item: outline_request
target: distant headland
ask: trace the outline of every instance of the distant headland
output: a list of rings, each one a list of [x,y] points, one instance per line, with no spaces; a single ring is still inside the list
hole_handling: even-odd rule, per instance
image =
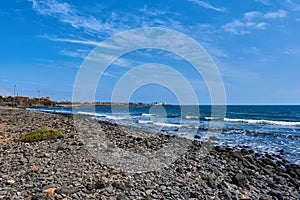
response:
[[[169,105],[166,103],[154,102],[150,103],[134,102],[125,103],[121,102],[73,102],[69,101],[61,102],[51,100],[50,97],[42,97],[38,98],[38,97],[16,96],[0,96],[0,106],[15,107],[21,108],[34,107],[52,107],[79,106],[145,106],[150,105],[148,106],[157,105]]]

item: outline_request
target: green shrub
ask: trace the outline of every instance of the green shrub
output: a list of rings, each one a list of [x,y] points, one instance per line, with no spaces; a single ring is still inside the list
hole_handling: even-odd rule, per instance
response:
[[[48,129],[50,130],[45,129],[41,129],[39,130],[35,130],[31,131],[20,137],[20,141],[25,142],[33,142],[45,140],[49,140],[63,138],[64,136],[60,131],[53,129]]]

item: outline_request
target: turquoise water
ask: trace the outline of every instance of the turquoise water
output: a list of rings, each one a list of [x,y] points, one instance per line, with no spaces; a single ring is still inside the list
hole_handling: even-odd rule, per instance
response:
[[[226,114],[218,106],[216,113],[211,114],[211,106],[176,106],[168,105],[166,106],[132,106],[128,108],[124,106],[116,106],[112,107],[108,106],[84,107],[73,107],[35,108],[35,109],[48,112],[65,113],[73,113],[86,114],[99,120],[112,122],[141,128],[156,133],[160,133],[174,135],[200,140],[205,140],[211,136],[215,136],[219,139],[215,142],[221,145],[226,145],[234,147],[248,146],[257,152],[267,152],[271,154],[279,154],[284,158],[296,164],[300,164],[300,106],[226,106]]]

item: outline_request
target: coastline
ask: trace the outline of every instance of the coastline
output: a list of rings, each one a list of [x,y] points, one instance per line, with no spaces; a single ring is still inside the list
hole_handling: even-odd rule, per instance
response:
[[[266,154],[254,155],[252,151],[245,148],[238,152],[231,148],[213,147],[204,155],[202,151],[206,144],[194,142],[187,152],[168,166],[159,171],[154,171],[138,174],[129,174],[102,164],[87,151],[73,123],[73,116],[15,109],[0,108],[1,154],[1,181],[0,198],[39,199],[45,199],[46,195],[42,191],[48,188],[58,188],[53,196],[57,199],[106,199],[111,197],[122,199],[157,199],[165,197],[172,199],[185,199],[189,198],[206,199],[213,197],[220,199],[296,199],[300,197],[300,167],[289,163],[279,157]],[[136,151],[151,152],[160,149],[171,139],[166,136],[141,133],[137,130],[132,130],[128,128],[106,122],[97,122],[102,128],[99,134],[104,134],[115,144],[122,148]],[[21,135],[31,130],[40,128],[55,128],[65,133],[65,139],[32,143],[22,143],[18,140]]]

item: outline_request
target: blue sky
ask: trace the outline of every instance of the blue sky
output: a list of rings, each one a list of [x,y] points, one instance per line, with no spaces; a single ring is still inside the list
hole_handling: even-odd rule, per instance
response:
[[[117,33],[135,28],[154,27],[163,27],[178,31],[187,35],[201,44],[216,63],[224,81],[228,104],[300,104],[300,1],[292,0],[237,0],[227,1],[205,0],[123,1],[112,0],[108,1],[97,1],[27,0],[0,0],[0,20],[1,30],[0,45],[0,95],[13,95],[15,84],[19,95],[27,96],[38,96],[38,91],[44,96],[50,96],[55,100],[72,100],[72,91],[77,72],[84,59],[96,45]],[[116,61],[109,69],[101,81],[95,98],[100,101],[109,101],[114,84],[125,73],[139,64],[146,63],[159,63],[170,66],[180,71],[190,82],[198,96],[200,104],[206,104],[210,102],[209,95],[203,82],[188,63],[170,53],[153,50],[141,50],[124,56]],[[176,96],[167,89],[156,85],[143,86],[133,94],[132,101],[166,101],[170,103],[176,103]]]

